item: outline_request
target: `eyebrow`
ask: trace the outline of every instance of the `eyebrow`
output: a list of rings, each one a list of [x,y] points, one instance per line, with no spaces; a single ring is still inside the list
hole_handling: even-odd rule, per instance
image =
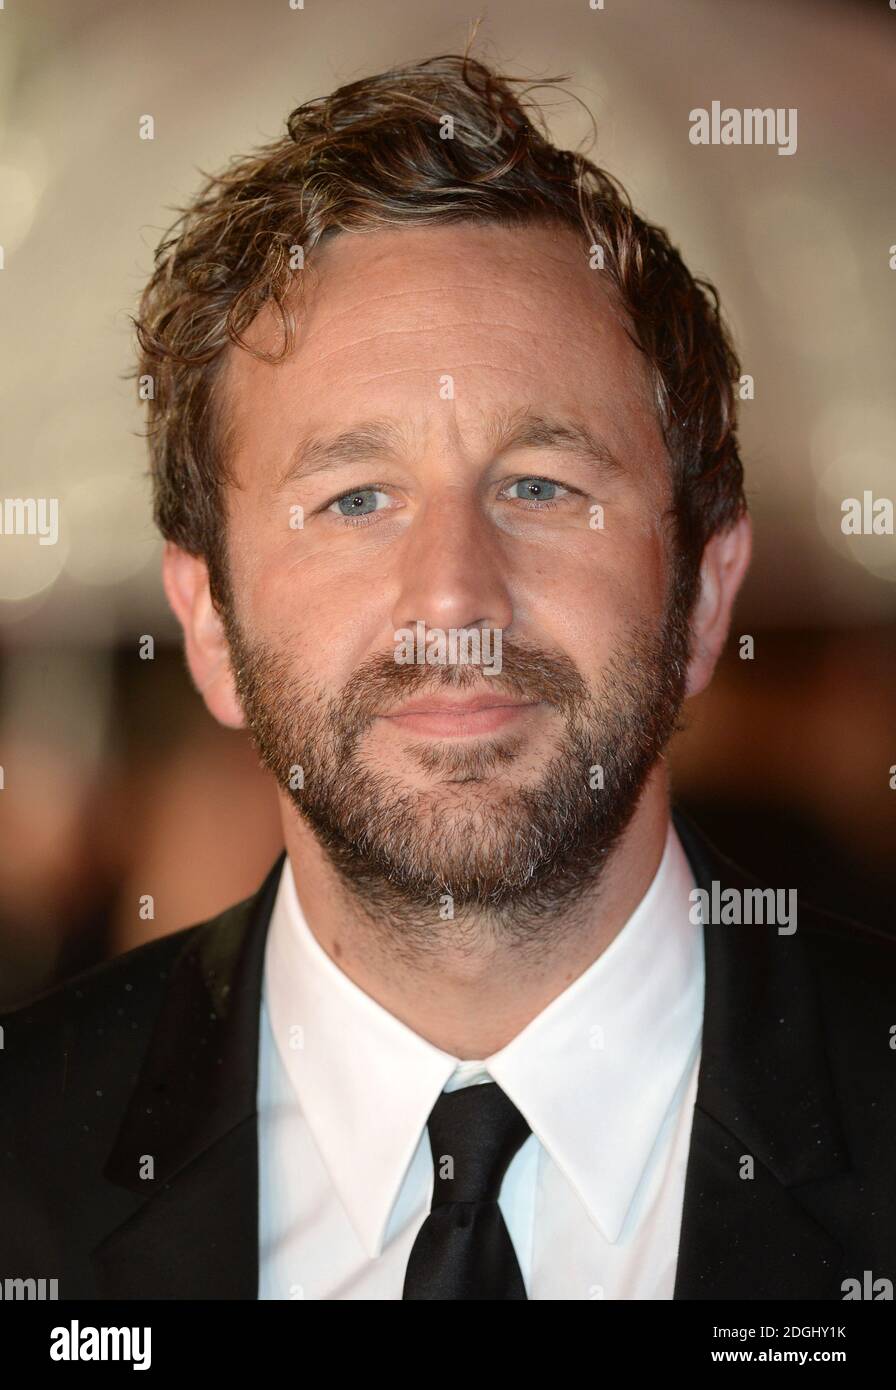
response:
[[[354,428],[329,437],[310,435],[304,437],[293,451],[286,468],[274,483],[274,491],[279,494],[292,484],[313,474],[347,464],[369,462],[375,459],[396,461],[407,456],[407,442],[403,433],[391,420],[371,418]],[[486,429],[492,454],[506,453],[516,449],[555,449],[578,454],[605,473],[622,475],[627,471],[611,449],[582,422],[551,417],[523,409],[497,414]]]
[[[274,492],[282,492],[291,484],[316,473],[348,463],[369,461],[374,458],[401,458],[405,443],[402,433],[390,420],[374,420],[364,422],[357,427],[327,438],[313,435],[305,436],[293,451],[285,471],[279,476],[274,485]]]
[[[582,422],[568,419],[560,419],[525,410],[520,410],[498,417],[490,431],[493,453],[504,453],[514,449],[551,449],[562,450],[583,456],[606,473],[623,475],[628,471],[606,443]]]

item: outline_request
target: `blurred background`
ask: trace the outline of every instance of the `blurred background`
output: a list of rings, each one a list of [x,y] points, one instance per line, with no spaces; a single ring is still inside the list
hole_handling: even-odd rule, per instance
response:
[[[567,102],[545,93],[554,141],[574,148],[590,136],[589,109],[599,132],[591,156],[623,180],[639,210],[667,229],[693,272],[715,281],[755,393],[741,405],[741,435],[756,533],[756,556],[714,686],[693,704],[672,756],[678,799],[720,847],[758,875],[841,914],[893,931],[896,927],[896,539],[841,533],[843,499],[896,498],[894,360],[896,292],[893,109],[896,15],[886,1],[669,0],[495,0],[481,7],[430,0],[108,0],[9,0],[0,11],[0,496],[59,498],[59,543],[0,535],[0,1003],[11,1003],[105,957],[208,916],[254,891],[282,845],[275,793],[244,737],[215,726],[191,685],[159,577],[161,544],[152,526],[142,417],[131,380],[133,311],[162,234],[207,171],[279,134],[294,105],[388,66],[463,48],[471,20],[483,15],[475,53],[516,76],[569,74]],[[798,108],[798,152],[787,157],[768,147],[692,146],[688,112],[717,100],[728,107]],[[141,920],[140,895],[155,895],[155,919]],[[139,120],[153,115],[155,139],[139,139]],[[753,637],[753,660],[740,659],[742,635]],[[139,657],[145,636],[155,639],[154,660]]]

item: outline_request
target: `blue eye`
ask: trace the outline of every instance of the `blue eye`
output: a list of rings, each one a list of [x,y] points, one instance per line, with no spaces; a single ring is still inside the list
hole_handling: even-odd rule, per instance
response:
[[[523,500],[533,502],[545,502],[554,500],[559,492],[567,491],[561,486],[547,479],[536,477],[527,477],[518,480],[511,485],[511,494],[514,489],[522,489],[516,496],[518,500]]]
[[[345,494],[331,504],[330,510],[334,510],[344,517],[351,517],[367,515],[378,510],[377,499],[389,502],[386,494],[374,488],[362,488]]]

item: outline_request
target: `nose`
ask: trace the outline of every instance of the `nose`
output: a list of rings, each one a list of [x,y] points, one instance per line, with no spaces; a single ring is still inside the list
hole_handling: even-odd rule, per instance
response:
[[[400,583],[392,615],[395,629],[411,627],[421,620],[428,628],[448,629],[475,628],[509,629],[513,613],[502,547],[496,531],[475,498],[457,489],[446,489],[437,497],[431,497],[412,523],[401,559]]]

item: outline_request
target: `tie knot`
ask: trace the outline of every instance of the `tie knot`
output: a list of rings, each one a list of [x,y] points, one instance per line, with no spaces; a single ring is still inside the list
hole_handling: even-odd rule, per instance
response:
[[[473,1083],[440,1095],[429,1117],[428,1128],[435,1172],[432,1207],[454,1202],[497,1201],[506,1169],[530,1132],[528,1123],[496,1082]]]

